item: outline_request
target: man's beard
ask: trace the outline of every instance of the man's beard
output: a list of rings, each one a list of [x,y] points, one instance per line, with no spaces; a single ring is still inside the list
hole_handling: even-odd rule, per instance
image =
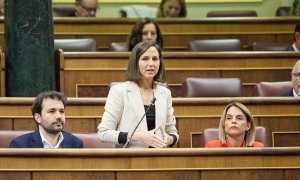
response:
[[[62,127],[58,129],[54,128],[50,128],[44,127],[43,128],[47,133],[55,135],[59,133],[63,130],[64,126],[64,124],[61,125]]]

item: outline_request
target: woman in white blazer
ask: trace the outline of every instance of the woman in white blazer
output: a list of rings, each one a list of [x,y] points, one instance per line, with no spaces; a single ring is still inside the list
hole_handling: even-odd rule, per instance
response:
[[[172,99],[170,90],[165,87],[158,84],[158,82],[165,82],[165,71],[160,47],[151,41],[142,41],[136,45],[132,51],[128,64],[126,75],[127,82],[122,83],[112,86],[109,92],[104,109],[105,109],[101,122],[98,127],[98,131],[99,137],[102,142],[116,143],[116,147],[124,147],[125,142],[130,141],[126,147],[147,148],[149,147],[162,148],[174,145],[178,141],[179,137],[176,127],[176,121],[173,115]],[[154,104],[150,105],[154,98],[156,99]],[[141,119],[146,112],[146,116],[141,120]],[[136,126],[137,128],[135,133],[133,133]],[[138,125],[140,120],[142,122]]]

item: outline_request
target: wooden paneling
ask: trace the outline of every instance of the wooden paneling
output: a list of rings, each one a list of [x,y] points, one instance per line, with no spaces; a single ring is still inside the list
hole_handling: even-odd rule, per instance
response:
[[[295,17],[271,17],[267,18],[263,17],[246,17],[241,18],[225,18],[227,19],[218,18],[208,19],[210,18],[194,19],[183,18],[181,19],[158,19],[158,22],[163,35],[165,50],[186,50],[189,41],[197,39],[222,39],[237,38],[241,40],[243,46],[246,48],[254,42],[278,42],[290,44],[294,39],[293,35],[295,24],[299,19]],[[126,41],[128,36],[138,19],[106,18],[95,18],[91,19],[79,18],[54,18],[54,32],[55,38],[93,38],[97,40],[99,48],[97,49],[104,51],[108,50],[110,43],[115,42]],[[1,47],[4,47],[3,39],[4,33],[4,20],[2,16],[0,20],[0,40]]]
[[[115,173],[113,172],[102,172],[88,171],[89,170],[82,172],[71,172],[51,171],[39,172],[37,171],[32,173],[32,180],[51,180],[55,179],[62,180],[96,180],[94,179],[101,180],[116,180],[114,176]]]
[[[293,131],[289,132],[272,132],[272,138],[274,146],[279,147],[300,147],[300,140],[299,142],[300,136],[300,131],[296,131],[292,132]]]
[[[297,18],[288,18],[284,17],[280,18],[256,18],[250,17],[252,18],[229,18],[225,19],[219,18],[211,19],[207,18],[199,19],[178,19],[174,20],[158,19],[158,22],[163,35],[165,50],[186,50],[189,41],[197,39],[222,39],[237,38],[241,40],[243,46],[247,47],[254,42],[278,42],[290,44],[293,40],[293,34],[295,25],[298,20]],[[95,19],[91,20],[74,18],[76,19],[56,18],[54,21],[54,33],[56,38],[92,38],[96,39],[99,45],[99,50],[108,50],[109,44],[112,42],[126,41],[133,27],[137,21],[137,19]]]
[[[198,132],[190,132],[190,140],[191,148],[194,148],[201,147],[200,143],[201,139],[200,141],[202,133]]]
[[[11,118],[1,118],[0,121],[0,130],[6,130],[9,129],[7,130],[14,129],[13,124],[13,119]]]
[[[32,180],[31,176],[31,172],[20,172],[16,171],[10,172],[1,171],[0,174],[0,179],[7,180],[13,180],[17,179],[28,180]]]
[[[286,180],[293,177],[297,179],[300,175],[300,148],[242,148],[220,149],[207,149],[201,148],[189,149],[179,148],[177,149],[73,149],[0,149],[0,177],[7,179],[26,179],[37,180],[41,179],[45,180],[49,179],[103,179],[116,180],[131,179],[135,180],[142,179],[148,180],[153,179],[175,179],[199,179],[203,180],[214,179],[271,179]]]
[[[200,171],[195,170],[193,171],[162,171],[150,172],[146,171],[136,172],[119,172],[118,171],[116,180],[121,180],[136,179],[141,180],[139,179],[148,180],[160,179],[167,180],[180,180],[184,179],[195,180],[199,180],[200,176]]]
[[[289,81],[291,78],[291,69],[295,62],[300,58],[300,54],[296,52],[163,52],[164,60],[167,73],[167,82],[172,92],[173,97],[179,96],[179,90],[185,78],[190,77],[217,78],[240,78],[243,84],[243,96],[253,96],[255,92],[255,84],[264,81]],[[103,52],[89,53],[72,53],[57,51],[57,56],[60,66],[60,90],[66,95],[70,97],[77,97],[96,96],[100,95],[105,97],[108,93],[108,85],[112,82],[120,82],[125,81],[125,73],[129,57],[129,53],[124,52],[122,53]]]
[[[175,115],[177,122],[177,127],[180,137],[177,147],[186,148],[191,147],[191,133],[201,134],[204,129],[214,127],[218,127],[220,117],[226,105],[231,102],[236,101],[240,102],[246,105],[252,113],[255,119],[256,125],[265,126],[270,132],[270,140],[272,132],[292,132],[299,131],[300,127],[300,112],[299,105],[300,101],[298,98],[288,97],[270,97],[266,98],[252,97],[244,98],[173,98],[174,115]],[[104,111],[105,98],[68,98],[68,105],[66,108],[66,125],[65,130],[72,132],[96,132],[98,124],[100,123],[102,115]],[[0,124],[9,124],[1,127],[2,130],[34,130],[36,127],[35,122],[30,112],[31,104],[34,98],[0,98]],[[276,146],[287,141],[281,136],[275,137],[275,146]],[[290,143],[298,143],[298,136],[291,135]],[[197,141],[197,137],[193,139]],[[197,144],[198,142],[194,142],[192,143]]]
[[[299,178],[299,173],[298,175],[299,171],[300,170],[286,170],[284,175],[284,179],[295,179]]]
[[[277,171],[271,170],[258,170],[254,169],[256,170],[236,170],[222,171],[218,171],[218,173],[216,173],[213,171],[202,171],[201,174],[201,179],[220,179],[225,180],[240,179],[247,180],[260,179],[260,180],[264,179],[269,180],[274,179],[285,179],[284,176],[284,172],[286,171],[280,170],[275,170]]]

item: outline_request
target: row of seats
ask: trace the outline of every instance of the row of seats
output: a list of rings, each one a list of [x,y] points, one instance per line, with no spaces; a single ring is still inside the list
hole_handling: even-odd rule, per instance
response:
[[[256,11],[252,10],[235,10],[231,11],[211,11],[207,13],[207,17],[257,17],[257,15]],[[281,6],[277,8],[275,14],[277,16],[289,16],[289,12],[291,8],[290,6]]]
[[[242,86],[240,78],[187,78],[182,85],[180,92],[180,97],[242,97]],[[256,90],[255,95],[261,97],[269,97],[283,94],[288,92],[292,90],[292,85],[291,81],[286,81],[282,82],[261,82],[256,85]],[[112,82],[108,88],[112,86],[121,83],[119,82]],[[168,87],[167,83],[161,83],[162,86]]]
[[[212,39],[210,40],[194,40],[189,42],[188,46],[188,50],[191,51],[240,51],[244,50],[239,39],[218,39],[216,40]],[[247,48],[247,49],[255,51],[284,51],[288,48],[289,44],[277,43],[256,42],[254,42],[251,46]]]
[[[66,52],[96,52],[98,47],[96,40],[92,39],[55,39],[54,42],[54,50],[61,49]]]
[[[120,15],[120,17],[137,18],[142,18],[146,17],[155,18],[157,9],[149,6],[141,5],[132,5],[128,6],[121,6],[119,11]],[[257,17],[257,15],[256,11],[252,10],[235,10],[231,11],[211,11],[207,13],[207,17]],[[76,8],[72,7],[53,7],[53,16],[56,17],[67,17],[71,15],[69,14],[74,14]]]
[[[240,40],[238,39],[212,39],[208,40],[194,40],[189,42],[188,47],[187,46],[188,51],[243,51],[244,49]],[[288,48],[289,44],[279,43],[258,42],[254,42],[251,46],[247,48],[247,50],[260,51],[284,51]],[[110,51],[127,51],[127,43],[125,42],[112,42],[109,47]]]
[[[156,8],[151,7],[143,5],[133,5],[129,6],[122,6],[119,11],[120,13],[120,17],[137,18],[152,17],[152,18],[156,17]],[[258,16],[256,11],[252,10],[234,10],[230,11],[209,11],[206,16],[209,17],[256,17]],[[69,15],[75,12],[75,11],[74,7],[54,7],[53,10],[53,16],[56,17],[66,17],[71,16]],[[275,13],[276,16],[289,16],[290,6],[280,6],[282,7],[278,7]]]
[[[187,78],[184,82],[181,88],[180,96],[183,97],[241,97],[242,95],[242,87],[240,79],[236,78]]]
[[[240,39],[212,39],[210,40],[195,40],[191,41],[188,45],[188,50],[191,51],[242,51],[243,49]],[[92,39],[54,39],[54,49],[62,49],[66,52],[93,52],[97,51],[97,44],[96,40]],[[275,43],[268,43],[254,42],[251,48],[254,51],[284,51],[288,48],[289,44]],[[110,44],[110,51],[123,52],[128,50],[126,42],[114,42]]]
[[[184,82],[181,88],[181,97],[242,97],[242,87],[240,79],[236,78],[187,78]],[[269,97],[283,94],[288,92],[292,90],[292,84],[290,80],[285,82],[261,82],[256,85],[256,90],[255,95],[261,97]]]
[[[82,140],[84,145],[84,148],[114,148],[115,146],[114,144],[110,143],[101,143],[98,137],[97,133],[72,133],[76,136]],[[18,136],[22,135],[26,133],[29,133],[31,131],[0,131],[0,148],[8,148],[11,141]],[[199,141],[199,147],[204,147],[207,142],[218,138],[218,128],[207,128],[209,129],[205,129],[202,133],[201,139]],[[264,144],[266,148],[271,146],[270,136],[265,127],[260,126],[256,126],[256,138],[255,140],[260,142]]]

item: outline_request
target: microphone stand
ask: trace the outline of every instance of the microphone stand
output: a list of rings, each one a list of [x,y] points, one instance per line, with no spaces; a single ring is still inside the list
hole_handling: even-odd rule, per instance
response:
[[[154,98],[151,100],[151,104],[149,106],[146,110],[144,114],[133,131],[131,135],[127,140],[123,147],[124,148],[126,148],[133,136],[139,126],[143,119],[146,115],[146,114],[151,107],[155,104],[156,98]]]

